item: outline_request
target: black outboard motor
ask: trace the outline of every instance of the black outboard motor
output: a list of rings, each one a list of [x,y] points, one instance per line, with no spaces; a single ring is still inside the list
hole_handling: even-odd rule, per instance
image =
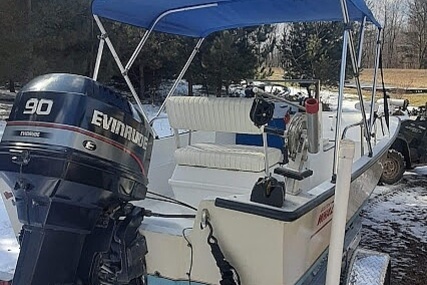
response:
[[[9,183],[15,196],[19,220],[24,224],[21,236],[21,249],[13,281],[14,285],[105,284],[141,284],[145,273],[145,255],[147,251],[144,237],[137,232],[143,217],[143,210],[132,206],[128,201],[144,199],[146,194],[147,176],[153,140],[148,122],[143,120],[124,96],[103,86],[87,77],[67,74],[50,74],[36,78],[24,87],[17,96],[0,145],[0,171]]]

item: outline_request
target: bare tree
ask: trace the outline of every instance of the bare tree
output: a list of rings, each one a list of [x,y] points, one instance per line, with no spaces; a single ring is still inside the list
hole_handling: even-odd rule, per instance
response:
[[[427,68],[427,4],[427,0],[413,0],[409,3],[408,24],[408,28],[407,35],[408,43],[413,46],[416,57],[418,68]]]
[[[402,43],[398,40],[404,38],[402,37],[403,33],[402,30],[404,22],[404,12],[403,1],[397,1],[388,1],[386,11],[388,11],[387,24],[384,30],[384,50],[386,53],[386,61],[385,63],[386,67],[402,67],[400,64],[401,61],[396,47]]]
[[[404,29],[406,17],[407,4],[407,0],[382,0],[380,1],[368,1],[368,5],[373,9],[377,17],[380,21],[383,27],[382,41],[383,49],[383,66],[389,68],[399,68],[403,67],[402,62],[402,56],[399,48],[404,42]],[[373,31],[369,35],[371,40],[368,43],[372,44],[372,41],[376,41],[376,36]]]

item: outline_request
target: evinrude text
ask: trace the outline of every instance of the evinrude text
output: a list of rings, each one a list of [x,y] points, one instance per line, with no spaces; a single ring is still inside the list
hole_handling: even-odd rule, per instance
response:
[[[97,110],[94,110],[91,122],[94,125],[100,127],[104,129],[120,136],[131,142],[132,142],[145,149],[147,145],[147,138],[141,133],[134,128],[113,117],[112,117]]]

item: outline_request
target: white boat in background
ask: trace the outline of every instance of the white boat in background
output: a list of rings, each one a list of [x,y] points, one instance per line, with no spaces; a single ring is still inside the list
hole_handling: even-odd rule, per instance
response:
[[[375,116],[375,87],[368,115],[365,109],[358,76],[356,80],[361,107],[359,112],[343,113],[343,94],[348,50],[355,75],[359,74],[364,30],[368,22],[377,27],[380,40],[380,26],[362,0],[295,1],[291,0],[232,0],[211,2],[202,0],[145,1],[93,0],[92,7],[94,18],[101,32],[99,49],[93,78],[67,74],[48,74],[32,80],[18,94],[0,144],[0,172],[14,196],[5,200],[10,216],[16,217],[15,204],[19,220],[23,223],[21,250],[13,282],[14,285],[81,284],[177,285],[190,283],[199,285],[320,284],[367,284],[388,284],[390,259],[387,255],[358,248],[361,224],[359,214],[382,174],[381,160],[396,136],[401,121]],[[345,26],[337,112],[323,112],[318,98],[310,98],[302,106],[254,88],[255,98],[172,96],[207,34],[224,29],[283,22],[341,20]],[[157,115],[149,120],[127,74],[152,31],[200,38]],[[122,64],[102,23],[100,17],[148,29],[127,64]],[[135,99],[137,109],[122,96],[96,82],[105,43],[109,48]],[[158,120],[168,120],[174,135],[159,138],[152,126]],[[358,52],[354,47],[351,28],[354,21],[362,21]],[[273,145],[267,135],[279,137],[280,144]],[[165,108],[168,118],[159,116]],[[276,118],[282,125],[272,126]],[[381,48],[378,40],[377,56]]]

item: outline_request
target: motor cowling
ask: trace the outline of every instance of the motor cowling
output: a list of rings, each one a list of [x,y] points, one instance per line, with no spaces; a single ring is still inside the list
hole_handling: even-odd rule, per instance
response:
[[[14,192],[19,220],[24,224],[21,249],[13,283],[18,285],[55,284],[92,284],[93,276],[103,254],[110,252],[113,243],[122,245],[118,247],[119,265],[118,284],[124,284],[142,273],[135,268],[143,267],[143,260],[136,258],[142,264],[127,264],[125,256],[119,257],[124,252],[146,252],[145,240],[138,235],[137,228],[143,217],[143,211],[137,211],[128,201],[145,199],[148,170],[153,140],[153,136],[148,123],[142,119],[124,95],[107,88],[87,77],[67,74],[49,74],[34,79],[18,93],[0,144],[0,173]],[[126,232],[126,244],[120,237],[122,232]],[[128,268],[120,268],[120,259],[124,260],[122,266]],[[109,282],[114,282],[114,276],[109,276]]]

